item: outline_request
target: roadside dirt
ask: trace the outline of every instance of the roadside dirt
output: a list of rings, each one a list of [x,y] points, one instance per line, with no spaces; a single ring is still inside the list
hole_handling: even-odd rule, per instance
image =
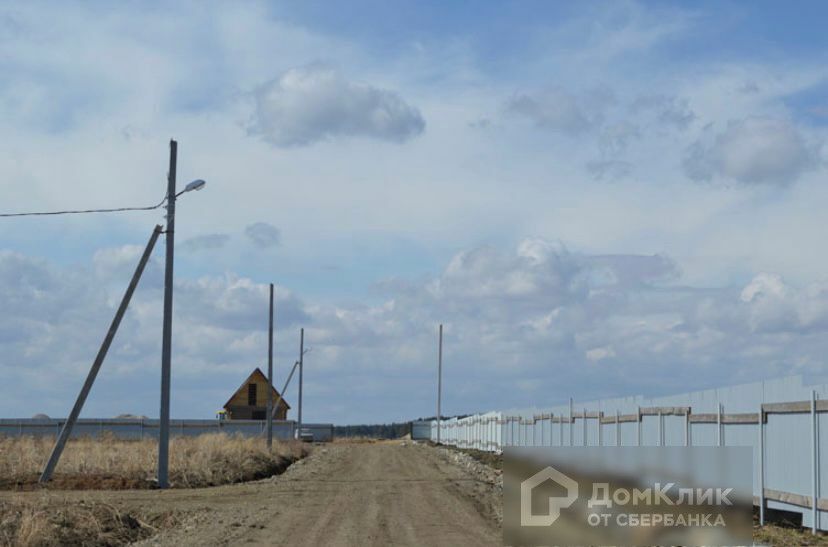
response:
[[[82,500],[86,503],[104,503],[126,513],[149,515],[176,514],[175,525],[143,541],[140,545],[223,545],[242,543],[253,545],[358,545],[362,546],[411,545],[500,545],[501,534],[498,524],[500,498],[494,475],[483,472],[446,450],[408,442],[382,442],[370,444],[334,444],[315,447],[310,456],[294,464],[283,475],[250,483],[192,490],[51,492],[49,496],[67,502]],[[0,499],[32,499],[44,493],[0,493]]]

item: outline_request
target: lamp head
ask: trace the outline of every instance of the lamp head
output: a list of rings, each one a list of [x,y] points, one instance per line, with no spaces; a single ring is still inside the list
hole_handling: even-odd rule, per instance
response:
[[[206,183],[203,179],[198,179],[193,181],[186,185],[184,192],[187,192],[195,190],[196,191],[203,189]]]

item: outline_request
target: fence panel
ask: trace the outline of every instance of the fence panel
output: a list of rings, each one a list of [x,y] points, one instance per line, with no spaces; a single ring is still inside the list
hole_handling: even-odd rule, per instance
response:
[[[828,435],[828,385],[805,386],[799,376],[782,379],[657,398],[629,397],[583,403],[568,403],[545,409],[518,409],[443,420],[440,437],[444,444],[501,452],[504,446],[612,446],[618,444],[624,446],[753,446],[754,484],[755,503],[770,508],[801,513],[803,526],[828,530],[828,472],[828,452],[825,448]],[[436,421],[412,423],[412,438],[437,440]],[[818,505],[814,512],[814,497]]]

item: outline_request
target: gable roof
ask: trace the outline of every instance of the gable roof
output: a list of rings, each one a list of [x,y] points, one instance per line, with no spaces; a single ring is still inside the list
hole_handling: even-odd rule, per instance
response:
[[[224,409],[229,405],[233,398],[258,376],[263,381],[267,383],[268,381],[266,376],[258,366],[239,387],[238,389],[234,391],[230,398],[223,406]],[[274,405],[279,397],[277,389],[271,387],[273,394]],[[281,402],[289,409],[292,408],[283,397]]]

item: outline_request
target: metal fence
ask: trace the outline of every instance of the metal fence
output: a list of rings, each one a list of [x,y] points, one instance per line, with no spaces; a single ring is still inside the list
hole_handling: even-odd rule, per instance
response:
[[[148,438],[158,439],[159,430],[159,420],[145,419],[119,419],[79,419],[73,429],[71,438],[96,437],[107,434],[123,439],[138,440]],[[266,421],[260,420],[170,420],[170,436],[195,436],[207,433],[217,433],[238,434],[248,436],[257,436],[266,434]],[[0,419],[0,435],[11,436],[57,436],[66,419],[34,419]],[[302,423],[302,430],[308,430],[313,433],[314,441],[327,442],[333,440],[333,424],[312,424]],[[273,421],[273,436],[277,439],[289,439],[294,438],[297,426],[296,421]]]
[[[828,409],[828,385],[805,386],[800,376],[778,380],[657,398],[632,397],[583,403],[574,401],[545,409],[532,408],[488,413],[442,420],[440,438],[442,443],[466,448],[498,452],[507,446],[753,446],[754,502],[760,509],[760,517],[764,523],[765,508],[801,513],[803,526],[828,531],[828,499],[819,497],[828,487],[828,474],[820,473],[828,458],[823,439],[828,438],[828,420],[821,419]],[[437,440],[437,420],[412,423],[412,438]]]

